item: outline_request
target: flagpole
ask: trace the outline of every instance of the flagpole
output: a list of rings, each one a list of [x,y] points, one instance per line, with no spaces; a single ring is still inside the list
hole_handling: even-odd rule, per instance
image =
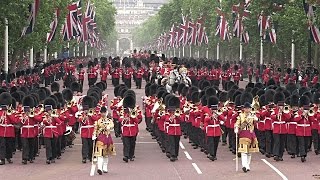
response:
[[[175,52],[176,48],[173,48],[173,55],[175,58],[176,54],[176,50]]]
[[[183,46],[182,49],[182,56],[185,57],[185,46]]]
[[[192,48],[190,44],[189,53],[190,59],[192,56]]]
[[[30,53],[29,62],[30,68],[33,68],[33,60],[34,56],[33,47],[30,49]]]
[[[209,56],[209,48],[207,46],[206,51],[206,57],[208,60]]]
[[[47,63],[47,46],[45,46],[44,51],[44,63]]]
[[[84,47],[85,45],[84,50],[85,48],[84,52],[84,56],[87,56],[87,49],[88,51],[87,47],[87,43],[85,41],[85,43]]]
[[[261,36],[260,43],[260,65],[263,65],[263,36]]]
[[[197,53],[197,57],[200,58],[200,50],[198,49]]]
[[[56,51],[54,54],[54,58],[57,59],[58,57],[58,53]]]
[[[78,43],[77,48],[77,55],[79,58],[80,52],[80,45]]]
[[[240,60],[241,62],[243,58],[243,46],[241,41],[241,37],[240,39],[240,58],[239,56]]]
[[[291,54],[291,68],[294,68],[295,66],[295,47],[294,38],[292,38]],[[295,31],[293,30],[292,32],[294,36]]]
[[[9,19],[5,18],[5,32],[4,36],[5,34],[4,41],[4,65],[5,79],[7,84],[8,82],[7,76],[8,72],[8,41],[9,37],[8,39],[9,34],[8,25],[8,20]]]
[[[68,53],[68,58],[70,55],[69,42],[67,43]]]
[[[181,48],[179,46],[179,53],[178,54],[180,59],[181,57]]]
[[[76,54],[76,47],[73,47],[73,55],[75,58]]]
[[[220,43],[218,41],[217,46],[217,60],[221,59],[220,58]]]

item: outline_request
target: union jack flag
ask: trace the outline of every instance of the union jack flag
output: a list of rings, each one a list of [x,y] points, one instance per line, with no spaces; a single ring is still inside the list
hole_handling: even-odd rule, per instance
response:
[[[40,4],[40,0],[34,0],[34,2],[33,3],[29,5],[29,12],[30,14],[28,18],[28,24],[27,26],[23,28],[21,36],[24,36],[33,32],[35,24],[37,13],[38,15]]]
[[[58,23],[58,18],[60,13],[59,9],[56,9],[54,15],[54,20],[51,22],[50,27],[50,31],[51,32],[47,33],[47,43],[49,43],[53,40],[55,36]]]
[[[217,13],[220,15],[217,20],[217,24],[216,33],[215,35],[220,37],[220,39],[224,41],[225,40],[230,40],[231,38],[229,34],[229,27],[228,22],[223,13],[221,13],[221,9],[219,8],[217,8]]]
[[[79,24],[78,15],[78,10],[80,3],[80,1],[78,1],[71,4],[67,6],[68,11],[65,25],[63,27],[63,32],[64,40],[70,40],[75,37],[79,36],[81,33],[81,32],[78,25]]]
[[[201,16],[201,17],[197,19],[197,23],[196,23],[198,27],[197,30],[197,43],[199,47],[201,45],[204,40],[206,45],[207,43],[208,45],[208,37],[205,30],[207,28],[204,25],[204,20],[205,20],[204,16]]]
[[[183,46],[187,45],[188,41],[189,27],[189,22],[188,18],[183,15],[182,16],[183,24],[180,25],[180,28],[182,31],[179,41],[183,43],[182,44]]]
[[[308,28],[310,33],[310,37],[312,41],[318,44],[320,44],[320,33],[318,27],[314,25],[314,16],[315,18],[314,11],[316,10],[315,6],[313,6],[305,2],[305,0],[303,0],[304,9],[306,14],[308,18]]]
[[[169,47],[174,47],[175,39],[176,32],[175,31],[175,24],[173,24],[169,33],[169,39],[168,43]]]

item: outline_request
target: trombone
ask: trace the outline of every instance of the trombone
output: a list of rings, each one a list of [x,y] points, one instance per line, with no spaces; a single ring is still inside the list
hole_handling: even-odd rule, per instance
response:
[[[12,105],[11,104],[7,110],[6,114],[10,116],[11,115],[15,112],[13,108],[12,109]]]

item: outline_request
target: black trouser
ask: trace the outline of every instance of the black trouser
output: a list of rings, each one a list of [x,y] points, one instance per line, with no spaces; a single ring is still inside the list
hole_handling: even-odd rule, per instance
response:
[[[247,76],[249,77],[249,82],[252,82],[252,75]]]
[[[49,84],[50,86],[50,77],[45,77],[45,86],[46,88]]]
[[[93,86],[94,84],[94,80],[96,79],[92,78],[88,78],[88,83],[89,87]]]
[[[14,138],[6,137],[0,137],[0,160],[4,160],[6,157],[6,159],[10,159],[12,158],[13,148],[12,150],[13,145],[10,143],[14,143]]]
[[[256,133],[259,144],[259,149],[262,150],[266,151],[266,142],[265,131],[262,131],[255,129],[255,133]]]
[[[131,89],[131,78],[129,79],[124,78],[124,82],[126,86],[130,89]]]
[[[283,155],[285,147],[286,134],[273,134],[274,144],[273,151],[273,155],[277,156],[281,158],[283,157]]]
[[[227,128],[228,134],[228,138],[229,148],[233,149],[231,150],[234,151],[236,150],[236,142],[234,130],[233,128]]]
[[[119,84],[119,78],[112,78],[112,83],[114,87],[118,86]]]
[[[217,149],[219,144],[220,136],[215,137],[209,136],[211,137],[207,137],[208,151],[211,156],[216,157]]]
[[[56,154],[56,146],[57,138],[53,137],[55,138],[44,138],[44,142],[46,147],[46,156],[47,160],[51,160],[55,159],[57,155]]]
[[[136,85],[138,89],[141,89],[142,79],[143,78],[136,78]]]
[[[82,140],[82,159],[88,159],[86,158],[90,159],[92,158],[93,148],[93,142],[91,138],[81,138]]]
[[[315,152],[316,151],[320,150],[319,149],[319,137],[318,130],[316,129],[312,129],[312,141]]]
[[[311,137],[301,136],[297,136],[298,141],[299,155],[302,157],[306,157],[307,155],[307,151],[310,138]]]
[[[22,148],[21,137],[20,130],[19,129],[15,129],[15,148],[18,148],[16,149],[21,150]]]
[[[180,136],[178,135],[168,135],[168,152],[170,153],[171,157],[178,157],[179,153],[179,148]]]
[[[57,157],[60,157],[61,155],[61,148],[62,136],[60,136],[57,138],[56,147],[56,151]]]
[[[126,137],[122,137],[123,145],[123,153],[124,157],[126,157],[130,159],[133,158],[135,150],[136,138],[136,136],[129,137],[125,136]]]
[[[295,134],[288,134],[287,137],[287,150],[290,155],[296,155],[298,153],[297,148],[298,150],[297,145],[297,138]]]
[[[191,136],[192,132],[192,123],[190,122],[186,122],[186,133],[189,138],[190,141],[192,141],[192,134]]]
[[[191,128],[190,137],[191,141],[197,146],[199,146],[200,142],[199,141],[197,128],[193,126]]]
[[[220,126],[222,131],[223,131],[222,138],[222,142],[224,143],[228,142],[227,141],[228,132],[225,125],[222,125]]]
[[[151,124],[152,117],[145,117],[145,119],[146,127],[151,130],[152,129]]]
[[[34,157],[35,139],[33,138],[21,138],[22,144],[22,159],[25,160],[32,160]]]
[[[75,122],[75,123],[72,127],[73,131],[76,133],[78,133],[79,128],[80,124],[79,122]]]
[[[66,135],[63,135],[61,141],[61,149],[64,150],[65,149],[67,144],[66,141]],[[63,151],[62,150],[62,152],[63,152]]]
[[[202,149],[203,148],[205,147],[205,133],[204,132],[201,128],[197,128],[198,133],[199,145]]]
[[[260,82],[259,81],[259,76],[254,77],[256,78],[256,83]]]
[[[35,143],[33,154],[34,152],[33,157],[35,157],[39,152],[39,138],[37,135],[34,139],[34,145]]]
[[[266,153],[268,154],[272,154],[273,146],[273,131],[271,130],[267,130],[265,131],[266,141]]]
[[[83,84],[84,80],[80,80],[79,78],[79,81],[78,81],[81,86],[82,88],[83,86]]]
[[[167,150],[168,148],[167,137],[164,131],[159,131],[160,133],[160,138],[161,144],[163,149]]]
[[[115,137],[116,136],[120,136],[121,134],[121,125],[119,121],[118,120],[118,119],[113,118],[114,126]]]

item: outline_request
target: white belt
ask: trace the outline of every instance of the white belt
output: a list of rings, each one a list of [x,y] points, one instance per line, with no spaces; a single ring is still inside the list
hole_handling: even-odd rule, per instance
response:
[[[283,121],[276,121],[272,123],[276,124],[285,124],[287,122]]]
[[[297,126],[302,127],[309,127],[311,125],[309,124],[297,124]]]
[[[297,122],[290,122],[286,123],[289,125],[297,125]]]
[[[45,126],[45,128],[57,128],[57,126]]]
[[[7,127],[13,127],[13,125],[9,124],[0,124],[0,126]]]
[[[81,126],[81,128],[93,128],[95,126],[91,125],[87,125],[85,126]]]
[[[130,127],[134,127],[136,125],[132,124],[125,124],[122,126]]]
[[[176,127],[181,125],[179,124],[169,124],[169,126],[171,126]]]
[[[30,125],[25,125],[27,126],[23,126],[20,128],[34,128],[34,126]]]
[[[73,115],[71,114],[68,115],[71,117],[73,117]]]
[[[265,120],[261,121],[258,121],[258,123],[261,122],[261,123],[265,123]]]
[[[219,127],[221,125],[218,124],[214,124],[216,125],[209,125],[206,127]]]

